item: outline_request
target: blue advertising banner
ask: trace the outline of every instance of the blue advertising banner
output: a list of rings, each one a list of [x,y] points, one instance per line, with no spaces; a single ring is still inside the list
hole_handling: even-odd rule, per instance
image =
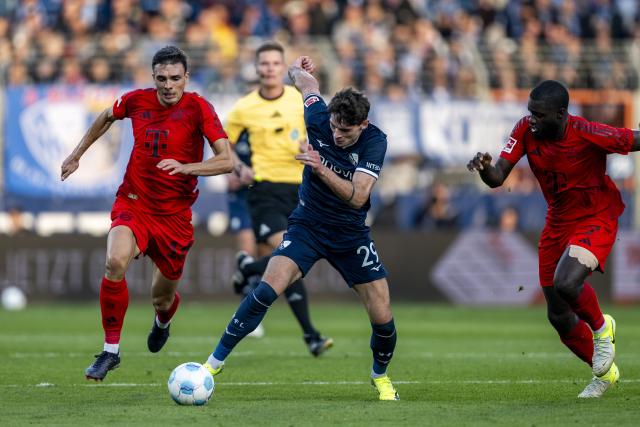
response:
[[[60,168],[63,161],[73,150],[97,115],[112,104],[127,88],[120,86],[41,86],[10,87],[6,90],[4,174],[5,190],[9,196],[43,198],[59,197],[66,198],[97,197],[113,195],[120,182],[132,148],[131,124],[129,120],[117,121],[82,157],[79,169],[63,183],[60,179]]]

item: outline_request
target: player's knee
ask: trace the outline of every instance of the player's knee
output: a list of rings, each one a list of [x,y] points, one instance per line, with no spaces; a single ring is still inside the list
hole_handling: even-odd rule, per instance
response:
[[[124,277],[128,263],[124,258],[115,256],[108,255],[105,264],[106,276],[110,278],[120,278]]]
[[[579,289],[581,282],[574,279],[566,275],[560,274],[555,274],[553,281],[553,285],[555,290],[564,300],[569,301],[573,301],[577,297],[579,293]]]
[[[167,311],[170,309],[173,302],[173,296],[171,295],[163,295],[161,296],[156,296],[152,297],[152,303],[154,307],[157,311]]]
[[[560,313],[548,311],[547,316],[550,323],[556,330],[561,336],[566,333],[573,328],[573,324],[574,314],[571,312],[562,312]]]

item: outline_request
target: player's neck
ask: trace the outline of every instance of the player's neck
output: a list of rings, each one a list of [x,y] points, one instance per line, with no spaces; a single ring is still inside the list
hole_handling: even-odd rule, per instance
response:
[[[557,141],[564,139],[568,125],[568,121],[566,121],[559,127],[558,132],[553,139]]]
[[[280,98],[284,93],[284,86],[276,86],[274,87],[261,87],[258,92],[261,97],[266,100],[274,100]]]

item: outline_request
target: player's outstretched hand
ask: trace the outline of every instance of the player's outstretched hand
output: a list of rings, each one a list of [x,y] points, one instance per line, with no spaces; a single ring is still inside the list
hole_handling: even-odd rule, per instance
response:
[[[311,145],[307,143],[305,151],[302,152],[303,148],[301,143],[301,152],[295,156],[295,159],[299,161],[303,164],[312,168],[314,172],[318,170],[322,165],[319,152],[315,151]]]
[[[491,165],[492,158],[489,153],[482,153],[478,152],[472,160],[468,163],[467,167],[470,172],[476,170],[481,171],[487,168]]]
[[[300,56],[293,62],[292,66],[300,68],[310,74],[312,74],[315,70],[315,66],[311,58],[307,56]]]
[[[189,175],[191,174],[188,165],[183,164],[173,159],[162,159],[157,165],[158,168],[165,171],[169,171],[169,175],[174,175],[178,173]]]
[[[66,158],[63,162],[61,166],[61,180],[63,181],[70,175],[78,169],[79,165],[79,160],[74,156],[70,155],[70,156]]]

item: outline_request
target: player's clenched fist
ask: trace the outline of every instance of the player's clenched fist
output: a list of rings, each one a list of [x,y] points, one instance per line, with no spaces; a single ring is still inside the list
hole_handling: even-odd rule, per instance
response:
[[[481,171],[487,168],[491,165],[492,158],[489,153],[482,153],[478,152],[473,159],[469,162],[467,166],[468,170],[472,171],[476,170]]]
[[[310,74],[312,74],[315,70],[315,65],[310,57],[306,56],[301,56],[296,59],[292,65],[294,67],[298,67]]]

